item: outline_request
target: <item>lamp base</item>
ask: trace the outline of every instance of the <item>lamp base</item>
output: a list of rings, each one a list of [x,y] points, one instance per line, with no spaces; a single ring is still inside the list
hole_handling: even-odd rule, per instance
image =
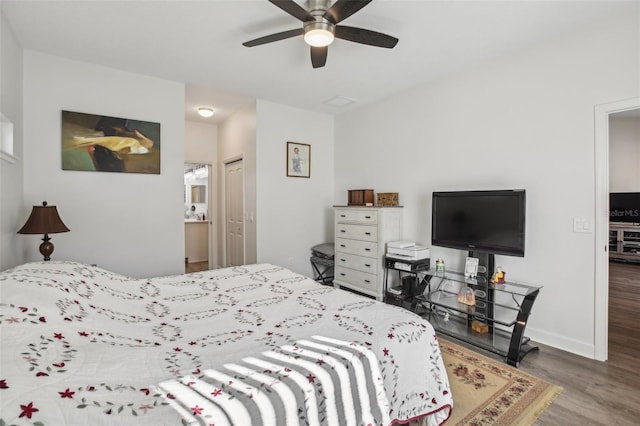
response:
[[[44,261],[50,261],[51,257],[50,257],[54,250],[54,245],[49,241],[51,240],[48,235],[49,234],[44,234],[43,243],[39,246],[39,250],[40,252],[44,257]]]

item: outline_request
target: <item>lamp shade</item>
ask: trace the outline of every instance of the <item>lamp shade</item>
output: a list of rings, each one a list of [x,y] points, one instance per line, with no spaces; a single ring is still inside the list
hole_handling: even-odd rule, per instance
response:
[[[22,228],[17,232],[21,234],[45,234],[69,232],[70,230],[62,221],[58,213],[56,206],[48,206],[46,201],[44,201],[41,206],[34,206],[28,219]]]

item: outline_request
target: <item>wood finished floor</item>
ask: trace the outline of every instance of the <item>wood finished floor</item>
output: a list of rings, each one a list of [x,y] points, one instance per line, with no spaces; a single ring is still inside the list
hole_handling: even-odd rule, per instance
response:
[[[209,269],[208,264],[208,262],[204,261],[206,262],[199,262],[189,263],[185,264],[185,273],[199,272],[202,271],[207,270]]]
[[[540,351],[530,353],[522,361],[519,368],[528,373],[563,387],[564,391],[539,418],[535,425],[590,425],[640,425],[640,369],[638,365],[640,358],[640,265],[611,262],[610,267],[609,300],[609,359],[605,362],[599,362],[546,346],[540,344]]]
[[[527,355],[520,364],[520,370],[563,387],[564,391],[540,417],[535,424],[541,426],[590,425],[640,425],[640,343],[640,265],[634,264],[611,262],[610,267],[609,300],[609,359],[605,362],[599,362],[540,344],[540,350]],[[196,272],[208,269],[207,262],[186,264],[186,272]],[[498,359],[497,355],[482,352],[484,355]]]

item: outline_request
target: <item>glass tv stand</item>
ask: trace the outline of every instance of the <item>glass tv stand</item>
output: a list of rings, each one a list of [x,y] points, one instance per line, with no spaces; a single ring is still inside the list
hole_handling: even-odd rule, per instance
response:
[[[517,367],[524,356],[532,350],[538,350],[537,346],[532,345],[524,333],[531,309],[541,287],[513,283],[495,284],[488,282],[485,277],[469,278],[458,272],[436,272],[434,268],[425,272],[428,285],[423,294],[415,296],[414,311],[426,317],[433,326],[435,330],[443,334],[506,357],[506,363]],[[458,301],[458,295],[465,287],[470,288],[475,296],[475,305],[469,305]]]

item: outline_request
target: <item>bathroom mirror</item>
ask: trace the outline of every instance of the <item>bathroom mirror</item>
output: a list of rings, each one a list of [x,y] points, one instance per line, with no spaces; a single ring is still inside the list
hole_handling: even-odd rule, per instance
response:
[[[192,185],[191,188],[191,202],[194,203],[205,203],[206,201],[206,186],[204,185]]]

